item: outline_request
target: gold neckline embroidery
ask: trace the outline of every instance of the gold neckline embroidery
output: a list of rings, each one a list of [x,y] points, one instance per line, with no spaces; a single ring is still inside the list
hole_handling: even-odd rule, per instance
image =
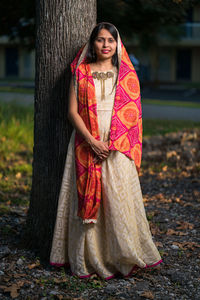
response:
[[[92,77],[95,79],[100,80],[101,84],[101,100],[105,100],[105,80],[109,78],[112,78],[112,85],[113,87],[114,72],[110,71],[104,72],[100,72],[94,71],[96,72],[92,72]]]

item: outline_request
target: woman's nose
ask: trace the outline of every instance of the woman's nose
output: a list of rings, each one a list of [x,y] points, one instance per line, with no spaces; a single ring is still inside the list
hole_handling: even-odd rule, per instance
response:
[[[104,40],[104,47],[107,47],[108,43],[108,41],[106,40]]]

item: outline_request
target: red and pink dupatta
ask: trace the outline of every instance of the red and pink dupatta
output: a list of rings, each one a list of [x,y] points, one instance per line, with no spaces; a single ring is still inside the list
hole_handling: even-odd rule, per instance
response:
[[[134,161],[138,171],[141,165],[142,147],[142,116],[140,90],[139,81],[135,70],[124,47],[118,33],[118,44],[117,49],[119,65],[119,69],[116,90],[111,122],[110,132],[109,149],[115,151],[119,151],[123,153],[128,157]],[[95,164],[93,162],[95,154],[87,142],[76,132],[75,137],[75,154],[76,178],[78,197],[78,215],[82,218],[84,223],[96,223],[101,199],[101,163]],[[87,50],[88,42],[78,53],[71,65],[72,74],[74,79],[75,88],[78,101],[78,112],[82,118],[87,128],[98,141],[100,138],[97,117],[97,107],[95,95],[95,87],[91,72],[90,65],[85,63],[85,57]]]

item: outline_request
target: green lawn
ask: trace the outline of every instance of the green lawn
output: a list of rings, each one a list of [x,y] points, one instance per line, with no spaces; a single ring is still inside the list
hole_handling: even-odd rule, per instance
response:
[[[172,132],[176,132],[180,130],[188,129],[193,128],[200,128],[200,122],[187,121],[183,120],[161,120],[147,119],[143,119],[143,135],[146,136],[159,135],[163,135],[166,133]]]
[[[32,88],[23,88],[19,87],[5,86],[1,86],[0,89],[0,93],[3,92],[3,93],[7,92],[11,93],[15,93],[30,94],[34,94],[34,89]]]
[[[0,105],[0,204],[0,213],[2,213],[6,210],[8,210],[10,205],[27,205],[29,198],[29,194],[31,185],[32,163],[33,135],[33,108],[29,107],[24,107],[11,104],[1,104]]]
[[[195,108],[199,108],[200,110],[200,101],[199,103],[193,102],[188,102],[172,100],[166,100],[150,99],[143,99],[142,102],[144,104],[156,105],[165,106],[171,106],[182,107]]]
[[[27,107],[19,106],[15,104],[0,103],[0,203],[0,213],[3,213],[9,209],[10,205],[27,205],[28,203],[31,185],[32,166],[33,144],[33,106]],[[144,136],[151,136],[157,134],[164,134],[168,132],[172,132],[184,129],[185,128],[192,128],[196,127],[200,128],[200,123],[185,121],[148,120],[144,118],[143,123],[143,130]]]

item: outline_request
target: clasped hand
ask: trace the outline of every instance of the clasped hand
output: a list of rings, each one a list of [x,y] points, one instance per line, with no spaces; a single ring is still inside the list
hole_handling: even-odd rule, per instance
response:
[[[96,163],[100,162],[104,160],[109,156],[110,152],[108,144],[108,141],[105,142],[101,141],[95,140],[91,145],[92,150],[95,152],[96,156],[94,159],[94,163]]]

